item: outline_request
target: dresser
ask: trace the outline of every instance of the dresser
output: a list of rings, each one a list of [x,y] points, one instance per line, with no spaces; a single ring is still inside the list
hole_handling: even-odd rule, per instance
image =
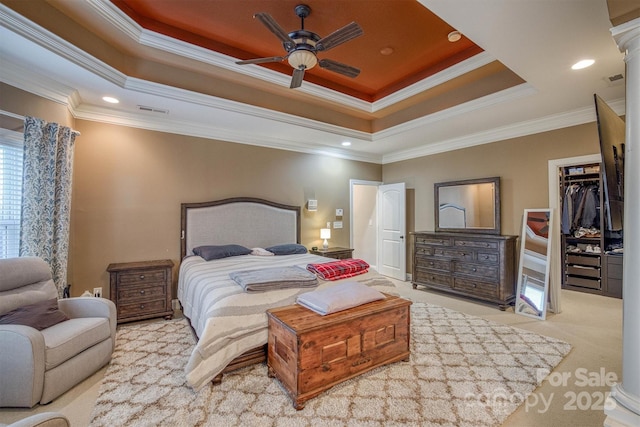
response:
[[[311,250],[310,252],[311,254],[318,255],[331,258],[340,259],[347,259],[352,258],[353,249],[348,248],[336,247],[332,247],[334,248]]]
[[[169,319],[174,315],[171,303],[172,293],[171,288],[173,262],[169,260],[150,261],[110,264],[107,269],[110,275],[110,298],[117,306],[117,322],[120,323],[158,317]]]
[[[517,267],[516,246],[517,236],[435,232],[414,232],[414,249],[412,279],[413,287],[422,286],[497,304],[502,311],[515,300],[517,281]]]

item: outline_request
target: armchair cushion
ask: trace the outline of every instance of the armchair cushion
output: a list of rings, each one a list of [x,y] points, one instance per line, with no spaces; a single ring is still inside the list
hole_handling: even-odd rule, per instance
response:
[[[45,346],[45,370],[47,371],[55,367],[77,355],[83,351],[104,340],[110,338],[110,327],[108,319],[104,318],[95,317],[93,318],[80,318],[68,320],[41,331],[44,338]]]
[[[69,319],[58,307],[58,302],[56,298],[52,299],[41,301],[21,307],[15,309],[0,316],[0,324],[13,324],[29,326],[38,330],[42,330]]]
[[[60,413],[52,412],[45,412],[33,415],[8,425],[0,424],[0,427],[70,427],[70,423],[67,417]]]

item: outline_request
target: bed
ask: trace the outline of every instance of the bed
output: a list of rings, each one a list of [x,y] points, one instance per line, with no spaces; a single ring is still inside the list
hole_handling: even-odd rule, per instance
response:
[[[178,280],[178,300],[197,338],[197,343],[185,368],[187,384],[197,390],[209,383],[221,381],[223,374],[248,365],[264,361],[266,357],[267,323],[266,310],[295,303],[297,296],[315,289],[321,289],[346,281],[357,281],[389,294],[398,294],[394,284],[387,278],[370,269],[365,273],[345,279],[333,281],[318,280],[318,287],[296,287],[252,293],[246,292],[229,275],[236,272],[298,267],[306,271],[307,264],[335,262],[336,260],[306,253],[270,256],[236,255],[208,261],[194,254],[194,249],[207,245],[238,245],[248,248],[267,248],[275,245],[300,243],[300,207],[285,205],[257,198],[234,198],[211,202],[181,204],[181,261]]]

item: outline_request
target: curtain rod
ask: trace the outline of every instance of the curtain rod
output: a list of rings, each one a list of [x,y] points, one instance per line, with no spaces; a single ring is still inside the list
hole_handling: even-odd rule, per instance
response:
[[[25,118],[24,116],[20,115],[0,109],[0,115],[2,115],[17,119],[22,120],[26,119]]]
[[[24,121],[25,120],[25,116],[24,116],[14,113],[0,109],[0,115],[2,115],[17,119]],[[76,135],[80,136],[81,134],[80,132],[73,129],[71,129]]]

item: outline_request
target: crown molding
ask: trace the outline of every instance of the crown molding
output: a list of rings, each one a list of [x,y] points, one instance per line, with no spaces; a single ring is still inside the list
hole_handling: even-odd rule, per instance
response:
[[[538,92],[529,84],[525,83],[520,85],[509,88],[496,93],[485,96],[429,115],[418,118],[375,133],[374,140],[389,138],[400,135],[408,131],[423,127],[433,123],[449,119],[484,108],[533,95]]]
[[[88,0],[89,5],[106,20],[136,43],[178,56],[201,62],[255,78],[281,86],[288,87],[290,83],[290,76],[253,64],[241,66],[236,64],[237,59],[223,54],[148,30],[143,28],[108,0]],[[495,61],[495,58],[485,51],[470,58],[372,103],[342,93],[307,81],[297,91],[351,108],[369,113],[373,113],[407,99],[413,96]]]
[[[496,59],[487,52],[482,52],[476,55],[411,85],[385,97],[373,103],[372,108],[373,112],[383,109],[442,84],[447,82],[495,61]]]
[[[381,156],[374,154],[348,151],[320,145],[308,146],[296,140],[291,140],[278,136],[247,134],[245,129],[223,129],[208,123],[167,119],[166,117],[158,118],[146,116],[142,114],[126,113],[93,106],[81,106],[74,111],[74,116],[78,119],[149,130],[221,141],[297,152],[309,154],[323,155],[350,160],[380,164]]]
[[[595,107],[588,107],[527,121],[516,123],[482,132],[466,135],[462,137],[446,140],[413,149],[401,151],[383,156],[382,164],[386,164],[445,152],[505,140],[578,125],[596,121]],[[618,99],[607,103],[618,115],[624,115],[625,109],[625,99]]]

